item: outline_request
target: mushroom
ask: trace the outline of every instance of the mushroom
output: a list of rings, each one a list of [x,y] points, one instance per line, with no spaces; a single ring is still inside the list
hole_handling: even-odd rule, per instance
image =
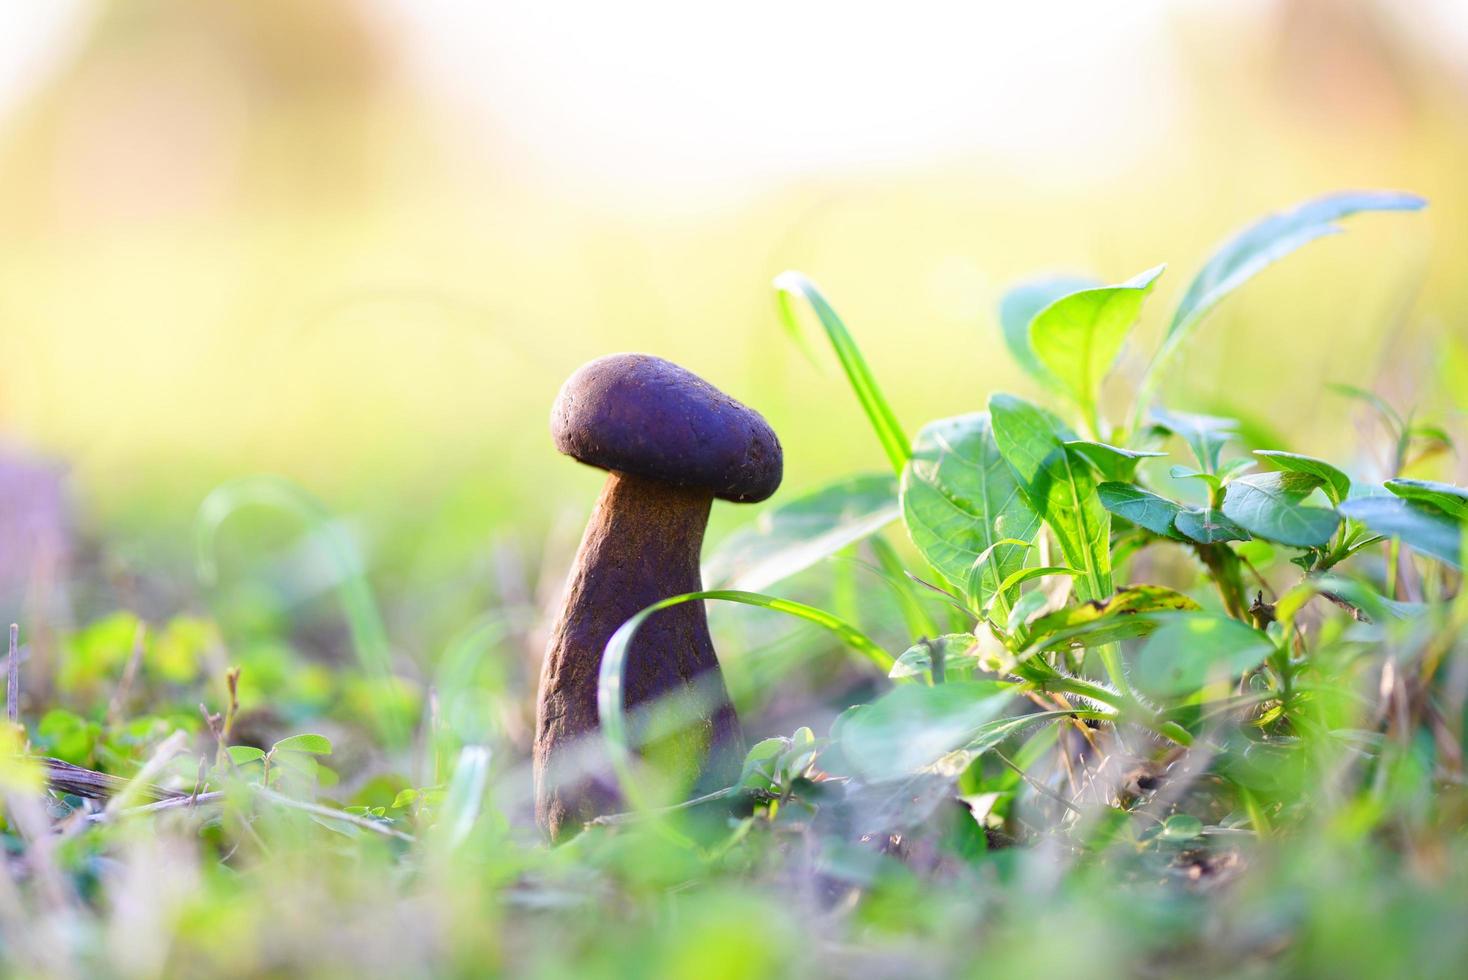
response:
[[[752,503],[770,497],[782,479],[782,451],[776,435],[760,415],[679,366],[645,354],[615,354],[586,363],[563,385],[551,415],[551,432],[559,452],[610,472],[582,538],[550,638],[541,674],[534,749],[537,821],[553,840],[575,832],[590,818],[618,809],[619,799],[598,740],[597,686],[603,650],[615,630],[641,610],[666,597],[702,590],[699,555],[713,499]],[[655,711],[659,703],[691,695],[701,717],[680,724],[640,750],[700,793],[736,782],[743,757],[743,738],[719,668],[700,600],[663,609],[646,620],[626,654],[624,708]]]

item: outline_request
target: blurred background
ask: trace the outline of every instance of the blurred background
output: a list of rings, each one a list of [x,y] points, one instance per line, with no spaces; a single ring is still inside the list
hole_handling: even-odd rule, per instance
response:
[[[650,351],[683,364],[766,414],[786,444],[786,496],[846,473],[883,469],[884,458],[826,350],[810,360],[781,333],[769,281],[787,267],[811,274],[845,316],[909,432],[931,418],[977,409],[994,389],[1030,390],[997,339],[996,301],[1018,278],[1069,270],[1116,281],[1168,261],[1129,358],[1138,363],[1210,248],[1258,215],[1337,188],[1393,187],[1429,197],[1425,214],[1363,216],[1229,299],[1179,359],[1164,392],[1179,407],[1288,419],[1287,449],[1353,459],[1359,411],[1322,389],[1329,380],[1361,385],[1452,425],[1468,403],[1462,384],[1468,310],[1468,11],[1459,0],[1266,0],[908,4],[899,19],[832,2],[560,4],[434,0],[261,0],[257,3],[52,0],[0,8],[0,431],[9,533],[4,605],[55,625],[118,604],[160,616],[202,605],[192,571],[194,515],[211,487],[244,474],[279,473],[321,500],[356,542],[375,588],[398,602],[389,627],[396,645],[437,648],[488,604],[515,592],[553,594],[602,476],[553,453],[546,416],[560,382],[583,361],[614,350]],[[321,589],[291,520],[275,514],[229,526],[220,539],[222,580],[269,579],[276,591]],[[715,539],[753,514],[720,504]],[[76,567],[94,569],[92,597],[64,587]],[[248,592],[237,608],[275,608]],[[1451,458],[1433,476],[1465,475]]]

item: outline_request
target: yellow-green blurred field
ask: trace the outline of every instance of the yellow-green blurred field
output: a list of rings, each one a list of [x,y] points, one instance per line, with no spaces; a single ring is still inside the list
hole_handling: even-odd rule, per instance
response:
[[[1391,4],[1168,5],[1137,52],[1166,112],[1116,106],[1117,125],[1045,136],[1051,150],[1022,159],[976,147],[896,160],[853,158],[819,171],[660,191],[649,182],[584,179],[595,159],[537,166],[511,124],[495,126],[403,70],[392,21],[372,6],[343,3],[232,5],[150,0],[85,11],[42,76],[13,100],[0,123],[0,425],[8,441],[64,460],[88,519],[168,550],[211,485],[236,474],[285,473],[382,536],[410,535],[428,546],[442,527],[448,560],[466,560],[497,527],[534,537],[585,509],[599,477],[553,455],[544,419],[559,382],[580,362],[611,350],[648,350],[687,365],[764,411],[787,444],[787,490],[881,463],[837,372],[817,368],[779,333],[769,282],[782,269],[799,268],[819,281],[852,326],[906,424],[979,406],[992,389],[1028,389],[999,348],[994,305],[1009,283],[1041,272],[1078,270],[1115,281],[1160,261],[1171,263],[1142,334],[1149,339],[1212,243],[1256,215],[1335,188],[1396,186],[1431,200],[1424,217],[1362,221],[1347,235],[1318,245],[1228,302],[1182,359],[1169,386],[1184,407],[1244,412],[1265,400],[1291,422],[1291,448],[1336,453],[1349,448],[1348,404],[1318,393],[1327,379],[1375,387],[1406,404],[1468,314],[1461,259],[1468,244],[1468,62],[1426,39],[1434,22]],[[1035,81],[1021,59],[1009,85],[974,96],[1022,103]],[[1038,69],[1045,71],[1043,37],[1026,36]],[[840,20],[811,46],[842,44]],[[781,72],[752,50],[750,71]]]

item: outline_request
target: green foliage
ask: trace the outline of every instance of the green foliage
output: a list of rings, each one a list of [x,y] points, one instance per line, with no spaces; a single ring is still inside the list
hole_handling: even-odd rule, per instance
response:
[[[1457,568],[1461,566],[1464,533],[1462,521],[1455,521],[1430,507],[1414,503],[1410,500],[1390,497],[1365,497],[1348,501],[1341,505],[1341,513],[1380,534],[1397,538],[1414,550]]]
[[[1324,482],[1322,478],[1305,472],[1289,470],[1240,477],[1228,484],[1222,510],[1226,517],[1255,536],[1289,545],[1308,548],[1324,545],[1335,531],[1341,518],[1334,510],[1304,505],[1300,502]]]
[[[844,715],[836,731],[843,758],[850,767],[864,779],[879,782],[910,777],[934,765],[945,756],[963,748],[1014,699],[1010,685],[991,681],[961,681],[932,686],[908,685],[895,688],[868,705],[860,706]]]
[[[1148,634],[1156,627],[1156,621],[1151,614],[1170,611],[1195,610],[1200,607],[1192,598],[1164,586],[1139,585],[1121,589],[1104,601],[1094,601],[1067,607],[1041,617],[1029,625],[1027,652],[1062,649],[1072,646],[1090,647],[1103,645]]]
[[[1020,492],[1053,532],[1069,565],[1079,571],[1078,590],[1081,599],[1102,599],[1111,592],[1109,533],[1110,519],[1096,492],[1096,483],[1088,466],[1076,460],[1065,445],[1070,433],[1053,415],[1012,395],[994,395],[989,404],[995,439],[1000,452],[1014,473]]]
[[[1392,192],[1376,191],[1368,192],[1340,192],[1305,202],[1290,210],[1260,219],[1222,244],[1192,280],[1174,314],[1142,387],[1148,392],[1147,382],[1223,299],[1269,265],[1314,240],[1341,231],[1335,221],[1353,214],[1369,211],[1416,211],[1426,206],[1425,200],[1414,195]]]
[[[1386,481],[1385,488],[1397,496],[1407,500],[1429,505],[1449,516],[1468,521],[1468,489],[1440,482],[1399,478]]]
[[[1099,435],[1098,403],[1102,381],[1110,370],[1139,314],[1142,304],[1164,267],[1157,266],[1119,285],[1081,290],[1057,299],[1034,316],[1028,327],[1029,346],[1049,377],[1055,379],[1060,389],[1079,409],[1091,432]]]
[[[1098,496],[1105,508],[1111,513],[1158,535],[1179,539],[1181,532],[1173,525],[1184,510],[1181,505],[1143,488],[1123,482],[1104,482],[1097,486]]]
[[[1056,383],[1036,356],[1030,342],[1030,326],[1036,315],[1057,300],[1073,293],[1103,285],[1098,281],[1088,277],[1072,276],[1057,276],[1034,280],[1017,285],[1004,295],[999,305],[999,316],[1003,339],[1011,355],[1020,366],[1036,380],[1049,387]]]
[[[915,546],[929,564],[963,591],[972,607],[983,608],[997,597],[1006,611],[1013,602],[1015,588],[1000,589],[1010,576],[1024,568],[1030,543],[1039,529],[1040,517],[1018,489],[1015,477],[998,448],[988,414],[976,413],[930,423],[919,432],[914,455],[903,475],[901,497],[903,519]]]
[[[1282,470],[1300,473],[1313,477],[1318,481],[1332,505],[1338,505],[1350,495],[1352,484],[1349,476],[1328,462],[1313,457],[1281,451],[1265,450],[1256,450],[1255,454],[1272,462]]]
[[[1156,698],[1173,698],[1193,694],[1211,683],[1226,687],[1242,674],[1263,662],[1274,650],[1274,645],[1264,633],[1232,618],[1194,613],[1160,617],[1160,624],[1141,649],[1136,663],[1135,682],[1144,693]]]

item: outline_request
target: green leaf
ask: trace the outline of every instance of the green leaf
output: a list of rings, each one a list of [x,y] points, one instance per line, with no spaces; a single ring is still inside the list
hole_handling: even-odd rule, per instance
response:
[[[1072,711],[1041,711],[1015,717],[998,718],[981,726],[970,740],[962,747],[962,751],[970,758],[976,757],[996,747],[1015,734],[1041,724],[1049,724],[1074,715]]]
[[[1468,489],[1443,482],[1397,478],[1386,482],[1385,487],[1398,497],[1432,506],[1460,520],[1468,520]]]
[[[1103,602],[1092,601],[1047,614],[1031,623],[1027,654],[1074,645],[1098,646],[1150,633],[1157,624],[1147,614],[1160,612],[1198,610],[1198,604],[1188,596],[1165,587],[1148,585],[1126,587]]]
[[[1181,505],[1142,488],[1122,482],[1106,482],[1098,485],[1097,493],[1104,507],[1113,514],[1156,534],[1175,539],[1180,536],[1174,525],[1174,521],[1183,511]]]
[[[1096,493],[1096,483],[1089,467],[1074,460],[1063,442],[1071,436],[1054,417],[1020,398],[998,393],[990,398],[989,407],[996,444],[1017,478],[1020,491],[1030,505],[1052,529],[1069,566],[1078,570],[1077,594],[1084,600],[1103,598],[1112,592],[1109,543],[1110,517]]]
[[[1000,454],[988,413],[976,413],[932,422],[919,432],[914,455],[902,478],[901,508],[910,538],[926,560],[949,581],[967,590],[973,565],[986,551],[993,550],[974,575],[977,593],[969,598],[980,608],[988,604],[1003,581],[1026,565],[1027,547],[1016,544],[997,544],[1005,540],[1031,542],[1039,529],[1040,518],[1018,488],[1013,472]],[[1006,604],[1012,603],[1013,595],[1005,596]]]
[[[1160,625],[1141,648],[1133,673],[1134,685],[1145,694],[1161,698],[1170,698],[1192,693],[1212,681],[1233,679],[1258,665],[1273,652],[1274,646],[1265,633],[1227,616],[1199,613],[1164,613],[1156,615]]]
[[[1036,358],[1030,344],[1029,327],[1036,314],[1060,298],[1078,291],[1102,285],[1100,281],[1089,277],[1073,276],[1055,276],[1023,282],[1013,287],[1002,297],[999,307],[999,318],[1004,341],[1015,361],[1034,378],[1049,387],[1057,383]]]
[[[271,753],[284,752],[297,752],[318,755],[329,755],[332,751],[332,744],[326,737],[318,734],[297,734],[278,741],[271,747]]]
[[[1396,497],[1363,497],[1343,502],[1339,512],[1350,518],[1361,522],[1374,532],[1398,538],[1410,548],[1457,568],[1461,568],[1463,531],[1461,524],[1426,506]]]
[[[773,281],[782,322],[790,334],[798,340],[801,335],[799,320],[795,312],[793,296],[798,295],[809,304],[827,335],[845,374],[895,473],[901,473],[912,453],[907,437],[876,381],[849,331],[814,282],[799,272],[787,271]]]
[[[993,681],[964,681],[933,686],[903,685],[845,716],[838,732],[842,755],[858,774],[872,782],[903,778],[926,769],[949,753],[961,749],[1012,702],[1011,685]]]
[[[1327,495],[1333,504],[1338,504],[1349,496],[1351,488],[1351,478],[1332,464],[1314,457],[1289,452],[1273,450],[1255,450],[1255,455],[1268,459],[1283,470],[1303,473],[1316,477],[1321,481]]]
[[[1173,480],[1195,479],[1205,483],[1212,491],[1216,492],[1222,489],[1224,480],[1219,476],[1190,467],[1179,465],[1175,465],[1169,468],[1169,475]]]
[[[257,747],[248,745],[232,745],[227,748],[230,759],[237,765],[247,764],[265,758],[266,753]]]
[[[1169,412],[1154,408],[1152,415],[1153,423],[1183,439],[1192,451],[1201,469],[1212,474],[1218,469],[1220,453],[1225,443],[1236,434],[1239,424],[1236,420],[1212,416],[1177,412]]]
[[[1039,616],[1049,601],[1049,597],[1041,590],[1036,590],[1024,594],[1016,601],[1006,621],[1006,631],[1013,634],[1029,622]]]
[[[1183,813],[1177,813],[1169,816],[1164,822],[1159,836],[1163,839],[1171,841],[1192,840],[1202,835],[1204,826],[1201,820],[1195,816]]]
[[[1228,518],[1252,534],[1265,539],[1297,547],[1318,547],[1326,544],[1340,523],[1340,515],[1333,510],[1301,505],[1300,501],[1324,481],[1309,473],[1286,471],[1243,476],[1228,485],[1222,509]]]
[[[1176,518],[1174,524],[1178,532],[1187,538],[1200,543],[1209,544],[1231,541],[1247,541],[1251,539],[1250,534],[1225,516],[1221,511],[1211,508],[1199,508],[1182,511]]]
[[[978,641],[973,633],[954,633],[942,635],[915,644],[899,656],[888,676],[893,679],[926,675],[932,668],[933,647],[939,647],[944,658],[945,670],[957,666],[961,670],[971,670],[977,661],[975,654]]]
[[[1131,481],[1141,460],[1147,458],[1165,457],[1167,453],[1126,449],[1099,442],[1083,440],[1072,440],[1065,443],[1068,448],[1091,464],[1104,480],[1125,483]]]
[[[1315,239],[1341,231],[1334,221],[1359,212],[1372,211],[1415,211],[1425,206],[1425,200],[1414,195],[1385,191],[1336,192],[1302,203],[1291,210],[1266,216],[1232,237],[1216,250],[1189,286],[1172,319],[1153,365],[1166,359],[1222,299],[1272,263]]]
[[[1094,419],[1102,383],[1138,316],[1146,296],[1165,267],[1159,265],[1117,285],[1082,290],[1057,299],[1034,317],[1029,326],[1029,342],[1036,358],[1089,419]]]
[[[741,771],[740,785],[747,789],[767,790],[778,784],[778,760],[789,746],[789,740],[783,737],[772,737],[762,740],[751,747],[746,755]]]
[[[897,480],[888,474],[865,474],[836,481],[763,512],[752,524],[740,529],[723,540],[704,564],[703,577],[710,585],[756,592],[807,568],[881,529],[900,515]]]

